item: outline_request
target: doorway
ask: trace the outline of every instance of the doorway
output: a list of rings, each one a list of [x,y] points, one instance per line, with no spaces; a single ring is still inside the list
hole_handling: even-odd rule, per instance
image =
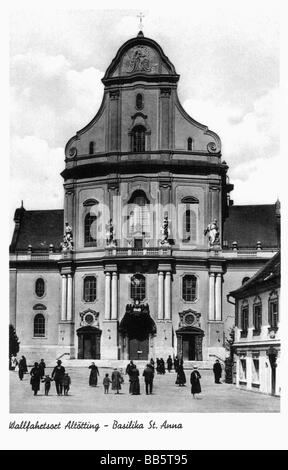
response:
[[[199,328],[195,327],[183,327],[176,331],[177,341],[177,353],[178,357],[183,357],[183,361],[203,361],[202,348],[202,342],[204,334],[203,330]]]
[[[87,326],[77,330],[78,340],[78,359],[100,359],[101,354],[100,353],[100,344],[101,332],[98,328]]]
[[[195,336],[189,335],[183,335],[182,340],[182,350],[183,360],[195,360]]]
[[[133,338],[129,338],[129,359],[132,360],[148,360],[149,348],[149,338],[141,339]]]

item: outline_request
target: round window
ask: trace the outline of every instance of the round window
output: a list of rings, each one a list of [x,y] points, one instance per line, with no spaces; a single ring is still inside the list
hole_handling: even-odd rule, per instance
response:
[[[90,314],[85,315],[85,322],[88,324],[92,324],[94,321],[94,317],[93,315],[89,313]]]
[[[188,325],[192,325],[194,323],[195,319],[194,315],[192,314],[187,314],[185,317],[185,323]]]

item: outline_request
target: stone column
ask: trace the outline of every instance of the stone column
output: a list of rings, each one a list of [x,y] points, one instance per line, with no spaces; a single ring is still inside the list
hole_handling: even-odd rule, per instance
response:
[[[165,277],[165,320],[171,320],[171,272],[169,271],[167,271]]]
[[[72,278],[71,274],[68,274],[67,277],[67,321],[72,321]]]
[[[215,274],[213,273],[209,273],[209,321],[213,321],[215,318]]]
[[[113,272],[112,275],[112,283],[111,302],[111,319],[113,320],[117,320],[118,316],[118,291],[117,276],[117,272]]]
[[[111,292],[111,273],[109,272],[105,272],[105,319],[108,320],[110,319],[111,301],[110,302]]]
[[[158,318],[159,320],[163,320],[164,314],[164,296],[163,298],[164,290],[164,275],[163,271],[159,271],[158,274]]]
[[[221,273],[217,273],[216,275],[215,290],[215,320],[221,321],[222,319],[222,277]]]
[[[62,291],[61,310],[61,321],[65,321],[67,319],[66,315],[67,303],[67,279],[65,274],[62,274]]]

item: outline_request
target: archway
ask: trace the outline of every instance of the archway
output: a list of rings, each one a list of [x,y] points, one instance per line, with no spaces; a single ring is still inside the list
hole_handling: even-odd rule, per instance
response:
[[[89,326],[85,326],[77,329],[78,343],[78,359],[100,359],[101,356],[100,351],[100,340],[102,331],[95,327]]]
[[[178,357],[183,357],[183,360],[190,361],[194,360],[197,361],[203,361],[202,348],[202,342],[204,334],[203,330],[197,327],[186,326],[186,327],[179,328],[176,332],[177,340],[177,353]]]

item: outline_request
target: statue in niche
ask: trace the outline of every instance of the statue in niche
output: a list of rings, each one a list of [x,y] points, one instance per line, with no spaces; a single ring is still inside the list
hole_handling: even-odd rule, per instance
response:
[[[70,223],[66,222],[65,225],[63,240],[60,245],[61,247],[61,251],[65,252],[74,250],[73,249],[73,238],[72,227],[68,224]]]
[[[207,228],[204,231],[204,235],[207,235],[208,233],[208,238],[209,246],[219,245],[220,243],[220,237],[219,230],[218,226],[217,219],[214,219],[214,221],[208,224]]]
[[[116,243],[114,239],[114,229],[112,221],[112,219],[110,219],[108,224],[106,224],[106,245],[109,246],[116,246]]]
[[[170,233],[169,226],[169,222],[167,214],[164,218],[161,229],[162,238],[161,241],[161,245],[169,245],[169,243],[168,238]]]

